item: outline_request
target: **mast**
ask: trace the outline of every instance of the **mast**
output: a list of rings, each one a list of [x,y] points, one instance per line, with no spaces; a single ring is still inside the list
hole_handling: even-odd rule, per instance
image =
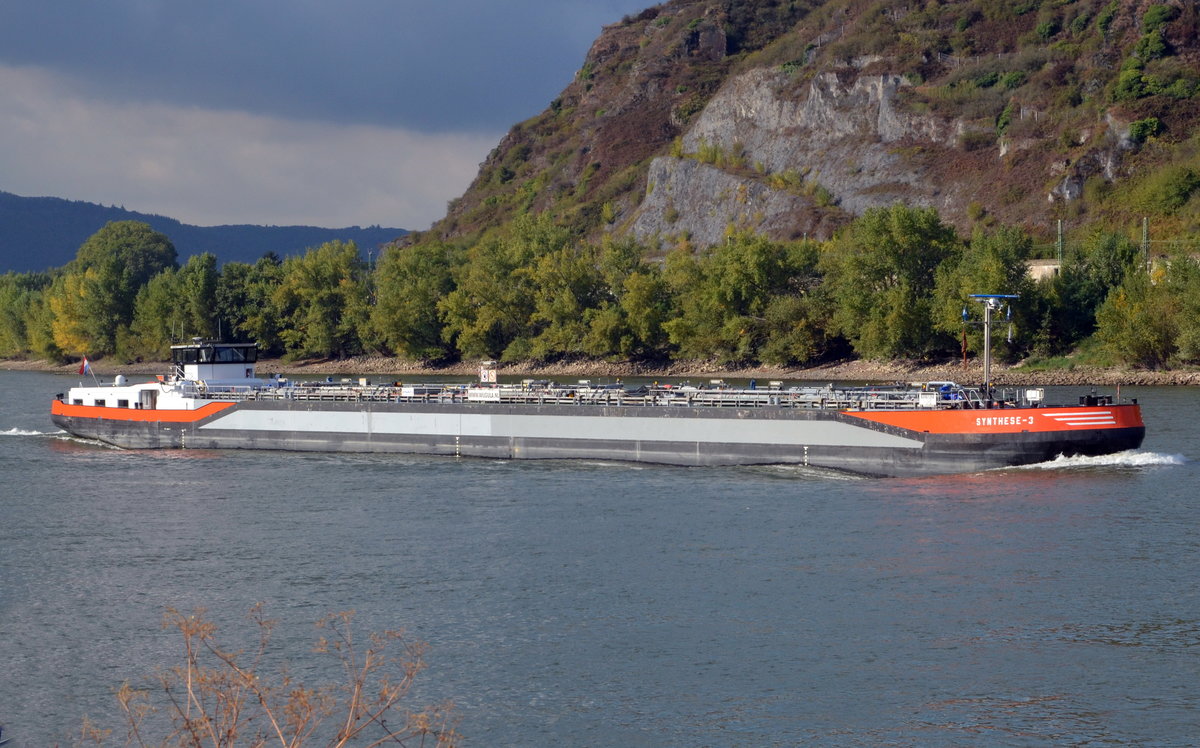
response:
[[[1018,299],[1019,295],[1005,294],[971,294],[970,297],[984,304],[984,349],[983,353],[984,361],[984,397],[990,401],[992,392],[991,371],[991,325],[992,311],[1000,308],[1002,300]]]

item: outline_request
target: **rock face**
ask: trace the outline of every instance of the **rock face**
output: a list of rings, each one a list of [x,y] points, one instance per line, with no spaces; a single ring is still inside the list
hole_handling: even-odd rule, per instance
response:
[[[949,207],[939,186],[930,182],[924,170],[907,162],[893,149],[901,141],[922,140],[932,147],[953,147],[961,125],[903,112],[896,104],[897,92],[907,83],[897,75],[860,76],[844,82],[836,73],[819,74],[809,82],[801,98],[790,93],[791,76],[780,71],[757,69],[730,79],[715,95],[683,137],[684,151],[694,153],[709,148],[740,155],[754,170],[748,175],[731,175],[687,158],[657,158],[651,164],[645,197],[630,227],[639,238],[685,232],[698,245],[719,242],[728,226],[751,228],[777,238],[826,237],[840,222],[810,195],[818,188],[845,213],[858,214],[871,207],[902,201],[915,205]],[[787,188],[771,187],[790,183]]]
[[[660,157],[651,162],[645,196],[628,229],[637,237],[650,240],[685,233],[694,244],[704,246],[720,243],[730,228],[763,231],[775,236],[790,238],[825,235],[835,228],[837,222],[828,215],[815,211],[809,199],[784,190],[773,189],[759,181],[740,177],[693,159]]]

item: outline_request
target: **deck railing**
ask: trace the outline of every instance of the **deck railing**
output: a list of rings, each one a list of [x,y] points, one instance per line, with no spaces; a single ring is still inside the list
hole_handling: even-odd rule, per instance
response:
[[[985,403],[977,389],[958,387],[933,390],[894,386],[864,387],[809,387],[758,389],[715,388],[682,386],[651,386],[632,388],[617,386],[550,385],[533,387],[516,385],[472,386],[454,384],[402,386],[325,383],[260,386],[206,386],[202,383],[185,383],[183,394],[208,400],[237,401],[247,400],[455,404],[490,403],[495,404],[647,407],[779,408],[857,410],[895,410],[983,408]]]

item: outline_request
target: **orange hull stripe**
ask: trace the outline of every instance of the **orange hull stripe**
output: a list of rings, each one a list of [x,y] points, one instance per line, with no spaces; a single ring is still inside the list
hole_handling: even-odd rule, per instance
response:
[[[842,411],[844,415],[919,432],[951,434],[980,434],[1070,431],[1143,427],[1140,410],[1137,405],[1088,407],[1082,406],[969,410],[901,411]]]
[[[233,406],[232,402],[214,402],[193,410],[166,410],[152,409],[148,410],[66,404],[54,399],[51,410],[51,414],[69,417],[138,422],[170,422],[179,423],[196,422]]]

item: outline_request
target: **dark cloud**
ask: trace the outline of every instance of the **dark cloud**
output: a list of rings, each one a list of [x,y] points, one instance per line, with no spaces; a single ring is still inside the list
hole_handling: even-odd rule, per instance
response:
[[[252,112],[278,117],[411,128],[426,131],[499,131],[540,111],[570,80],[602,26],[649,5],[648,0],[349,0],[333,3],[298,0],[210,0],[188,3],[148,0],[8,0],[0,5],[0,64],[41,67],[68,78],[95,97]]]

